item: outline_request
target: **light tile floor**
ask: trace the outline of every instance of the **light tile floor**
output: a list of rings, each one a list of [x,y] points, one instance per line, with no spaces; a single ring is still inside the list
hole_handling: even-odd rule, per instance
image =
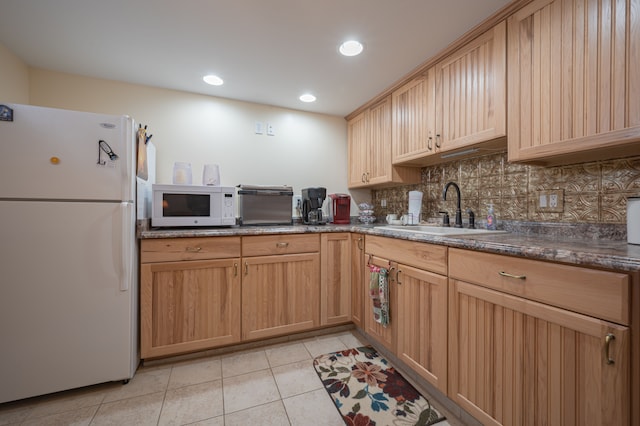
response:
[[[367,344],[349,331],[217,356],[211,356],[140,368],[133,379],[126,385],[111,383],[0,405],[0,425],[213,425],[220,426],[243,425],[313,425],[342,426],[344,423],[316,374],[311,361],[315,356]],[[447,426],[449,422],[441,422],[438,426]]]

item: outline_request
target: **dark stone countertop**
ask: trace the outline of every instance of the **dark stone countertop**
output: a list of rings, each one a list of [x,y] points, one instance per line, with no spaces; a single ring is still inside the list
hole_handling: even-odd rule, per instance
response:
[[[640,271],[640,245],[633,245],[619,239],[593,238],[576,238],[565,233],[545,235],[537,234],[533,235],[518,228],[508,233],[465,236],[437,236],[379,229],[380,224],[372,225],[330,225],[314,226],[301,224],[273,226],[242,226],[211,228],[149,228],[143,224],[138,227],[138,239],[228,236],[238,236],[335,232],[353,232],[442,245],[457,248],[468,249],[583,266],[587,266],[624,271]]]

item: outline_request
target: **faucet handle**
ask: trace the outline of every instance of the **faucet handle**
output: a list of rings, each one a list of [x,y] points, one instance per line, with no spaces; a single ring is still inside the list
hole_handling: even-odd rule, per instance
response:
[[[475,216],[474,212],[470,209],[467,209],[466,212],[468,213],[469,217],[469,227],[470,229],[474,229],[475,227]]]
[[[450,225],[450,220],[448,212],[444,211],[439,211],[439,213],[444,215],[443,217],[443,221],[442,226],[449,227]]]

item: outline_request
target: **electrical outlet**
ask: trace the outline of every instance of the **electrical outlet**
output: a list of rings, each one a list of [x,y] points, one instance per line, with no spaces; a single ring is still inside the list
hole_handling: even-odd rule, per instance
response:
[[[275,135],[275,131],[273,125],[268,123],[267,123],[266,127],[267,131],[267,135],[269,136],[273,136]]]
[[[387,206],[387,201],[386,199],[382,199],[381,202],[381,206],[382,208],[386,208]]]
[[[555,189],[553,190],[542,190],[536,192],[536,211],[546,213],[562,213],[564,210],[564,190],[560,189]]]
[[[301,217],[302,205],[301,195],[294,195],[292,199],[292,216],[295,217]]]

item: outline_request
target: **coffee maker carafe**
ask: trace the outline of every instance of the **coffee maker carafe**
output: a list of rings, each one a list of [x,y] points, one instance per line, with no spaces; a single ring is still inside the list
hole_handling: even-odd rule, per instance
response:
[[[315,188],[306,188],[301,190],[302,200],[302,215],[304,224],[319,225],[326,223],[323,217],[322,211],[322,207],[324,200],[326,197],[326,188],[319,187]]]

